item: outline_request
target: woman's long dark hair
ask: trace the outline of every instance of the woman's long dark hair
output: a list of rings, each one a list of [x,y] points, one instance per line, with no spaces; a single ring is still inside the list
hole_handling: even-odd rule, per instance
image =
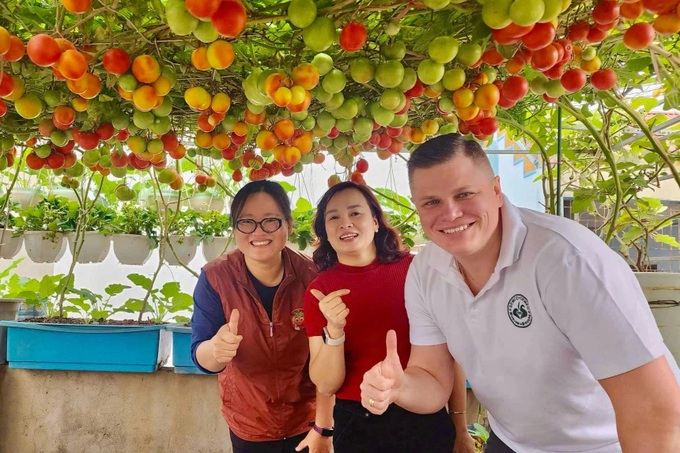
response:
[[[335,195],[345,190],[353,189],[359,191],[364,197],[373,215],[377,220],[379,229],[374,238],[378,262],[388,263],[397,261],[409,253],[408,247],[403,246],[399,232],[388,224],[383,211],[378,201],[370,189],[365,186],[348,181],[339,183],[331,187],[323,196],[318,204],[314,222],[314,230],[319,242],[318,248],[313,252],[313,260],[320,271],[328,270],[336,264],[338,260],[336,252],[329,242],[325,225],[325,215],[329,201]]]

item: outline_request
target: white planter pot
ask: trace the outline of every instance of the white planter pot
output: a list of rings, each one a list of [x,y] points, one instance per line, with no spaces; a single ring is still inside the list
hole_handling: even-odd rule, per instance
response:
[[[635,274],[649,303],[658,326],[665,343],[678,363],[680,363],[680,273],[654,272],[636,272]]]
[[[180,265],[180,261],[183,265],[187,265],[192,261],[196,254],[199,239],[192,236],[185,236],[171,235],[168,237],[168,241],[172,246],[172,250],[168,243],[164,244],[164,258],[167,263],[171,265]],[[172,252],[174,248],[175,253]]]
[[[0,227],[0,258],[5,259],[13,259],[17,254],[20,250],[23,243],[23,235],[17,237],[13,237],[13,230],[11,229],[4,230]]]
[[[234,237],[215,237],[211,239],[204,239],[202,243],[202,252],[206,261],[209,262],[224,254],[233,251],[236,247]]]
[[[224,198],[214,196],[210,194],[202,193],[197,193],[188,199],[189,206],[195,211],[201,213],[205,213],[211,211],[223,212],[225,206],[225,202]]]
[[[305,249],[300,249],[298,245],[295,243],[288,241],[286,244],[287,247],[291,249],[302,253],[307,255],[307,256],[311,257],[316,247],[312,246],[312,244],[308,243]]]
[[[14,187],[10,194],[10,201],[19,203],[22,209],[25,209],[29,207],[35,206],[42,197],[42,194],[39,189],[35,188],[28,188]]]
[[[151,255],[153,244],[152,240],[146,236],[129,234],[114,234],[112,238],[114,254],[121,264],[132,265],[144,265]]]
[[[110,250],[111,242],[110,236],[106,236],[98,232],[92,231],[85,232],[84,242],[77,258],[76,257],[76,262],[81,263],[99,263],[104,261]],[[75,251],[75,233],[69,233],[67,236],[69,244],[69,249],[72,255]]]
[[[75,193],[74,190],[65,188],[53,188],[51,192],[54,195],[58,197],[62,197],[66,198],[70,201],[74,201],[77,202],[78,198]]]
[[[59,261],[66,251],[66,245],[63,233],[55,233],[39,231],[29,231],[24,233],[24,242],[26,253],[33,262],[40,263],[53,263]]]
[[[168,191],[162,191],[162,200],[161,198],[161,194],[155,195],[152,193],[148,194],[145,200],[146,206],[152,209],[159,209],[162,211],[166,210],[163,201],[173,211],[177,210],[177,202],[180,196],[180,192],[172,190]]]

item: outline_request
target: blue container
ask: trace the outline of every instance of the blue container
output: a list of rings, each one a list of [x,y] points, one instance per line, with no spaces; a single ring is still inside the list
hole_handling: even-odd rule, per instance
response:
[[[7,327],[7,360],[10,368],[53,370],[131,372],[154,372],[167,361],[170,353],[171,342],[170,333],[166,331],[164,326],[120,326],[98,325],[65,325],[8,321],[0,321],[0,326]]]
[[[175,373],[184,374],[201,374],[208,375],[195,366],[191,358],[191,328],[183,325],[169,325],[165,328],[172,332],[172,359]]]

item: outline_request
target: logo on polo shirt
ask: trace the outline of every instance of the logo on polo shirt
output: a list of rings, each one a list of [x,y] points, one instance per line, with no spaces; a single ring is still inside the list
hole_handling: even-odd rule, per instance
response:
[[[511,321],[516,327],[525,328],[532,324],[532,316],[527,298],[521,294],[517,294],[512,296],[508,303],[507,308],[508,315]]]

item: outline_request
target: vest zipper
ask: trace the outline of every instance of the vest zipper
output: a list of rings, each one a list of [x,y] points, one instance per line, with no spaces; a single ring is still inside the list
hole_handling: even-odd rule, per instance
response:
[[[269,324],[270,328],[270,337],[273,337],[273,323],[271,320]]]

